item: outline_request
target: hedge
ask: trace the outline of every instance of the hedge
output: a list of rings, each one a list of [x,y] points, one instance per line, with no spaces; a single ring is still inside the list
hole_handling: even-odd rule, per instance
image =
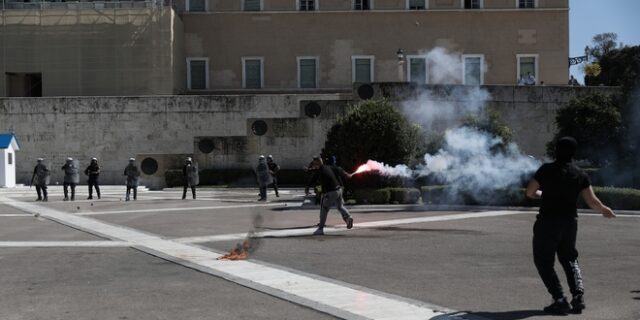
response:
[[[596,196],[607,206],[611,207],[612,209],[625,210],[640,210],[640,190],[638,189],[623,188],[603,187],[593,187]],[[584,208],[588,207],[581,197],[578,202],[579,207]]]
[[[495,190],[493,198],[482,201],[474,200],[467,194],[463,192],[454,192],[451,187],[444,185],[438,186],[426,186],[421,188],[423,202],[426,204],[455,204],[478,205],[524,206],[539,206],[541,201],[526,198],[526,189],[522,188],[517,188],[505,190]],[[606,205],[613,209],[624,210],[640,210],[640,189],[635,189],[606,187],[593,187],[596,196]],[[578,208],[589,208],[580,196],[578,202]]]
[[[358,189],[353,191],[353,197],[357,204],[388,204],[391,198],[391,193],[389,189]]]

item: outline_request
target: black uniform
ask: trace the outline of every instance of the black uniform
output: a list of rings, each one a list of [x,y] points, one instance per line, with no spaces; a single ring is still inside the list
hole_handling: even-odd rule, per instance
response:
[[[539,183],[542,194],[540,210],[534,225],[533,248],[535,265],[547,289],[555,301],[564,297],[562,286],[554,269],[555,255],[558,254],[558,259],[566,274],[572,296],[582,295],[584,291],[581,273],[577,260],[578,252],[576,248],[577,222],[577,198],[583,190],[590,187],[590,180],[585,172],[570,162],[558,161],[542,165],[536,173],[534,179]]]
[[[36,191],[38,196],[37,201],[48,201],[47,185],[49,182],[49,177],[50,175],[49,170],[46,165],[42,163],[42,160],[39,160],[37,165],[34,168],[32,179],[32,183],[35,184]]]
[[[101,198],[99,184],[99,180],[100,168],[96,160],[92,160],[90,165],[84,171],[85,175],[88,175],[88,189],[89,195],[88,199],[92,199],[93,188],[95,187],[96,193],[99,200]]]
[[[196,187],[198,184],[198,172],[196,167],[189,161],[183,168],[183,172],[184,186],[183,192],[182,199],[186,199],[187,190],[190,186],[192,193],[193,199],[196,199]]]
[[[133,189],[133,199],[137,201],[137,189],[139,181],[140,172],[138,168],[132,159],[127,166],[124,171],[124,175],[127,176],[126,185],[126,201],[130,201],[130,194]]]
[[[272,185],[274,189],[276,197],[279,197],[278,186],[276,173],[280,170],[279,164],[278,166],[274,161],[267,160],[267,165],[269,170],[272,177]]]

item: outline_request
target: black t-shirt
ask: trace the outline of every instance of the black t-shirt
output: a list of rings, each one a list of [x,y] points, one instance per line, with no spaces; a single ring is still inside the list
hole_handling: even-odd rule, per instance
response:
[[[343,183],[340,179],[346,176],[346,174],[342,168],[338,167],[331,166],[323,165],[314,172],[308,185],[313,187],[319,178],[322,188],[322,192],[328,192],[336,190],[341,187]]]
[[[553,162],[542,165],[535,174],[534,178],[540,185],[540,189],[542,192],[542,201],[539,212],[542,217],[549,218],[573,218],[577,217],[577,199],[581,191],[587,188],[591,185],[588,175],[581,169],[572,163]]]

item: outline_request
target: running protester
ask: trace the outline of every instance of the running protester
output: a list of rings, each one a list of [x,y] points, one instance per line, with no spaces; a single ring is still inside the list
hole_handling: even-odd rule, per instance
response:
[[[588,175],[572,162],[577,148],[577,141],[570,137],[563,137],[557,141],[555,153],[556,161],[542,165],[535,174],[534,178],[529,182],[526,193],[529,198],[541,199],[541,204],[533,230],[533,253],[535,265],[542,280],[553,300],[552,304],[544,308],[546,313],[566,315],[570,311],[578,313],[585,309],[583,280],[578,263],[578,252],[576,248],[577,222],[577,208],[576,204],[579,194],[583,197],[589,207],[600,212],[605,217],[614,219],[615,215],[609,207],[604,206],[594,193]],[[555,254],[564,270],[573,299],[570,304],[564,295],[562,286],[554,269]]]
[[[344,201],[342,197],[342,186],[340,178],[347,179],[353,175],[346,173],[343,169],[334,166],[324,165],[321,158],[315,157],[312,163],[315,170],[305,190],[305,194],[309,195],[309,187],[314,186],[318,180],[320,180],[322,196],[320,202],[320,222],[317,229],[313,235],[324,235],[323,229],[325,225],[330,207],[335,204],[347,226],[347,230],[353,228],[353,219],[344,205]]]

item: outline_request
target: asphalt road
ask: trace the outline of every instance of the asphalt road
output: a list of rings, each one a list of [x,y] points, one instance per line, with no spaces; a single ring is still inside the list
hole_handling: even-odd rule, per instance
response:
[[[278,199],[271,194],[268,203],[257,202],[257,189],[200,189],[198,200],[180,200],[181,190],[141,191],[138,201],[123,202],[123,186],[104,187],[102,200],[63,202],[60,191],[53,188],[49,203],[34,202],[35,191],[26,189],[0,189],[0,320],[44,319],[336,319],[553,319],[540,310],[551,301],[532,263],[531,240],[535,213],[530,211],[466,209],[459,211],[397,206],[351,206],[356,228],[348,231],[335,209],[330,212],[326,236],[311,236],[319,215],[316,208],[300,206],[303,198],[300,190],[284,190]],[[568,315],[565,319],[640,319],[640,232],[640,215],[630,212],[610,221],[594,214],[580,215],[578,247],[585,284],[587,308],[582,315]],[[249,232],[257,232],[259,236],[251,241],[255,249],[247,261],[220,261],[215,259],[243,241]]]

